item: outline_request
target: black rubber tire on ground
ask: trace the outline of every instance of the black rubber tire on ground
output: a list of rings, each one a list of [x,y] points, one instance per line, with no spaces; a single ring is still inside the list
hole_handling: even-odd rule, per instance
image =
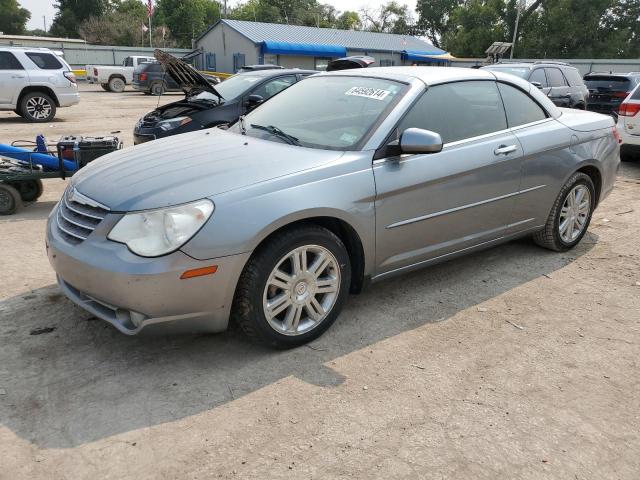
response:
[[[155,81],[150,85],[150,89],[149,90],[152,95],[158,96],[163,95],[165,91],[165,87],[162,81]]]
[[[120,77],[111,77],[108,84],[109,90],[110,91],[116,93],[120,93],[124,92],[125,88],[126,85],[125,80]]]
[[[252,256],[245,267],[238,282],[233,302],[231,315],[232,321],[236,322],[250,339],[268,346],[283,349],[291,348],[303,345],[321,336],[332,324],[338,316],[348,295],[351,278],[351,263],[346,249],[341,239],[328,229],[312,224],[290,228],[276,234],[265,242]],[[328,249],[334,256],[339,264],[341,281],[336,300],[327,317],[311,330],[297,336],[288,336],[278,332],[270,326],[263,312],[263,295],[269,276],[279,260],[290,251],[303,245],[317,245]]]
[[[53,120],[56,114],[56,105],[53,99],[45,93],[41,92],[29,92],[22,97],[19,104],[19,114],[27,121],[35,123],[44,123]],[[37,110],[31,112],[29,111],[34,108]],[[42,114],[38,109],[42,108]]]
[[[35,201],[42,195],[43,191],[43,185],[42,180],[38,179],[34,179],[30,180],[24,180],[17,182],[13,182],[12,186],[19,192],[22,202],[31,202]]]
[[[575,172],[568,180],[561,189],[554,203],[544,228],[533,236],[535,243],[543,247],[551,250],[560,252],[569,250],[579,243],[587,231],[589,226],[596,202],[596,197],[595,188],[593,182],[589,176],[580,172]],[[561,238],[559,230],[560,213],[567,196],[572,189],[580,184],[585,185],[589,191],[591,200],[590,210],[584,227],[581,233],[574,241],[567,243]]]
[[[101,88],[106,91],[110,91],[109,85],[105,83],[101,84],[100,83]]]
[[[0,183],[0,215],[9,215],[13,214],[22,207],[22,203],[19,192],[12,186],[4,183]]]

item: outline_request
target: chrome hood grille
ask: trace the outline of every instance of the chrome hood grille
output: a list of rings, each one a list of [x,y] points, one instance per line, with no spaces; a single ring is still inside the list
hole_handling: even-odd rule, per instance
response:
[[[56,221],[58,229],[63,236],[71,243],[78,244],[85,240],[95,229],[109,212],[109,209],[103,205],[79,193],[74,187],[70,187],[65,191],[59,204],[56,216]]]

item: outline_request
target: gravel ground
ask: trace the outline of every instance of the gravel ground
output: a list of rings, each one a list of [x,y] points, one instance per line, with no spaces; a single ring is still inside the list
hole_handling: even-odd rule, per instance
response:
[[[73,305],[60,294],[45,255],[43,237],[45,219],[66,184],[60,180],[46,181],[44,198],[14,216],[0,219],[0,452],[0,479],[169,478],[311,478],[636,479],[640,477],[640,377],[640,163],[623,164],[615,191],[597,210],[587,236],[577,248],[563,255],[543,250],[524,239],[373,286],[362,295],[352,296],[336,324],[314,344],[287,352],[269,351],[247,343],[236,330],[221,335],[128,338]],[[60,110],[58,119],[50,125],[28,125],[10,113],[0,111],[0,144],[44,131],[51,139],[64,134],[105,134],[115,130],[129,146],[134,122],[158,100],[135,92],[112,94],[84,85],[80,105]],[[166,102],[180,98],[173,94],[160,100]]]

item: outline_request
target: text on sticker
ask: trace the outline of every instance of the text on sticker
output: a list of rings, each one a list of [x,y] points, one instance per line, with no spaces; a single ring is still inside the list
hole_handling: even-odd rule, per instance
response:
[[[369,87],[353,87],[346,91],[345,95],[357,96],[379,100],[383,100],[390,92],[390,91],[382,89],[378,89]]]

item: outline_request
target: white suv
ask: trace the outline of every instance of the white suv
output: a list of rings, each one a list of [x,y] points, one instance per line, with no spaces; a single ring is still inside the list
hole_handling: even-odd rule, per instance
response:
[[[617,128],[622,142],[621,149],[621,160],[631,160],[635,158],[640,158],[640,85],[638,85],[625,99],[620,105],[618,112]]]
[[[0,110],[11,110],[31,122],[48,122],[54,118],[57,107],[65,107],[79,103],[79,94],[75,76],[66,62],[48,49],[42,48],[36,48],[6,47],[0,46]]]

